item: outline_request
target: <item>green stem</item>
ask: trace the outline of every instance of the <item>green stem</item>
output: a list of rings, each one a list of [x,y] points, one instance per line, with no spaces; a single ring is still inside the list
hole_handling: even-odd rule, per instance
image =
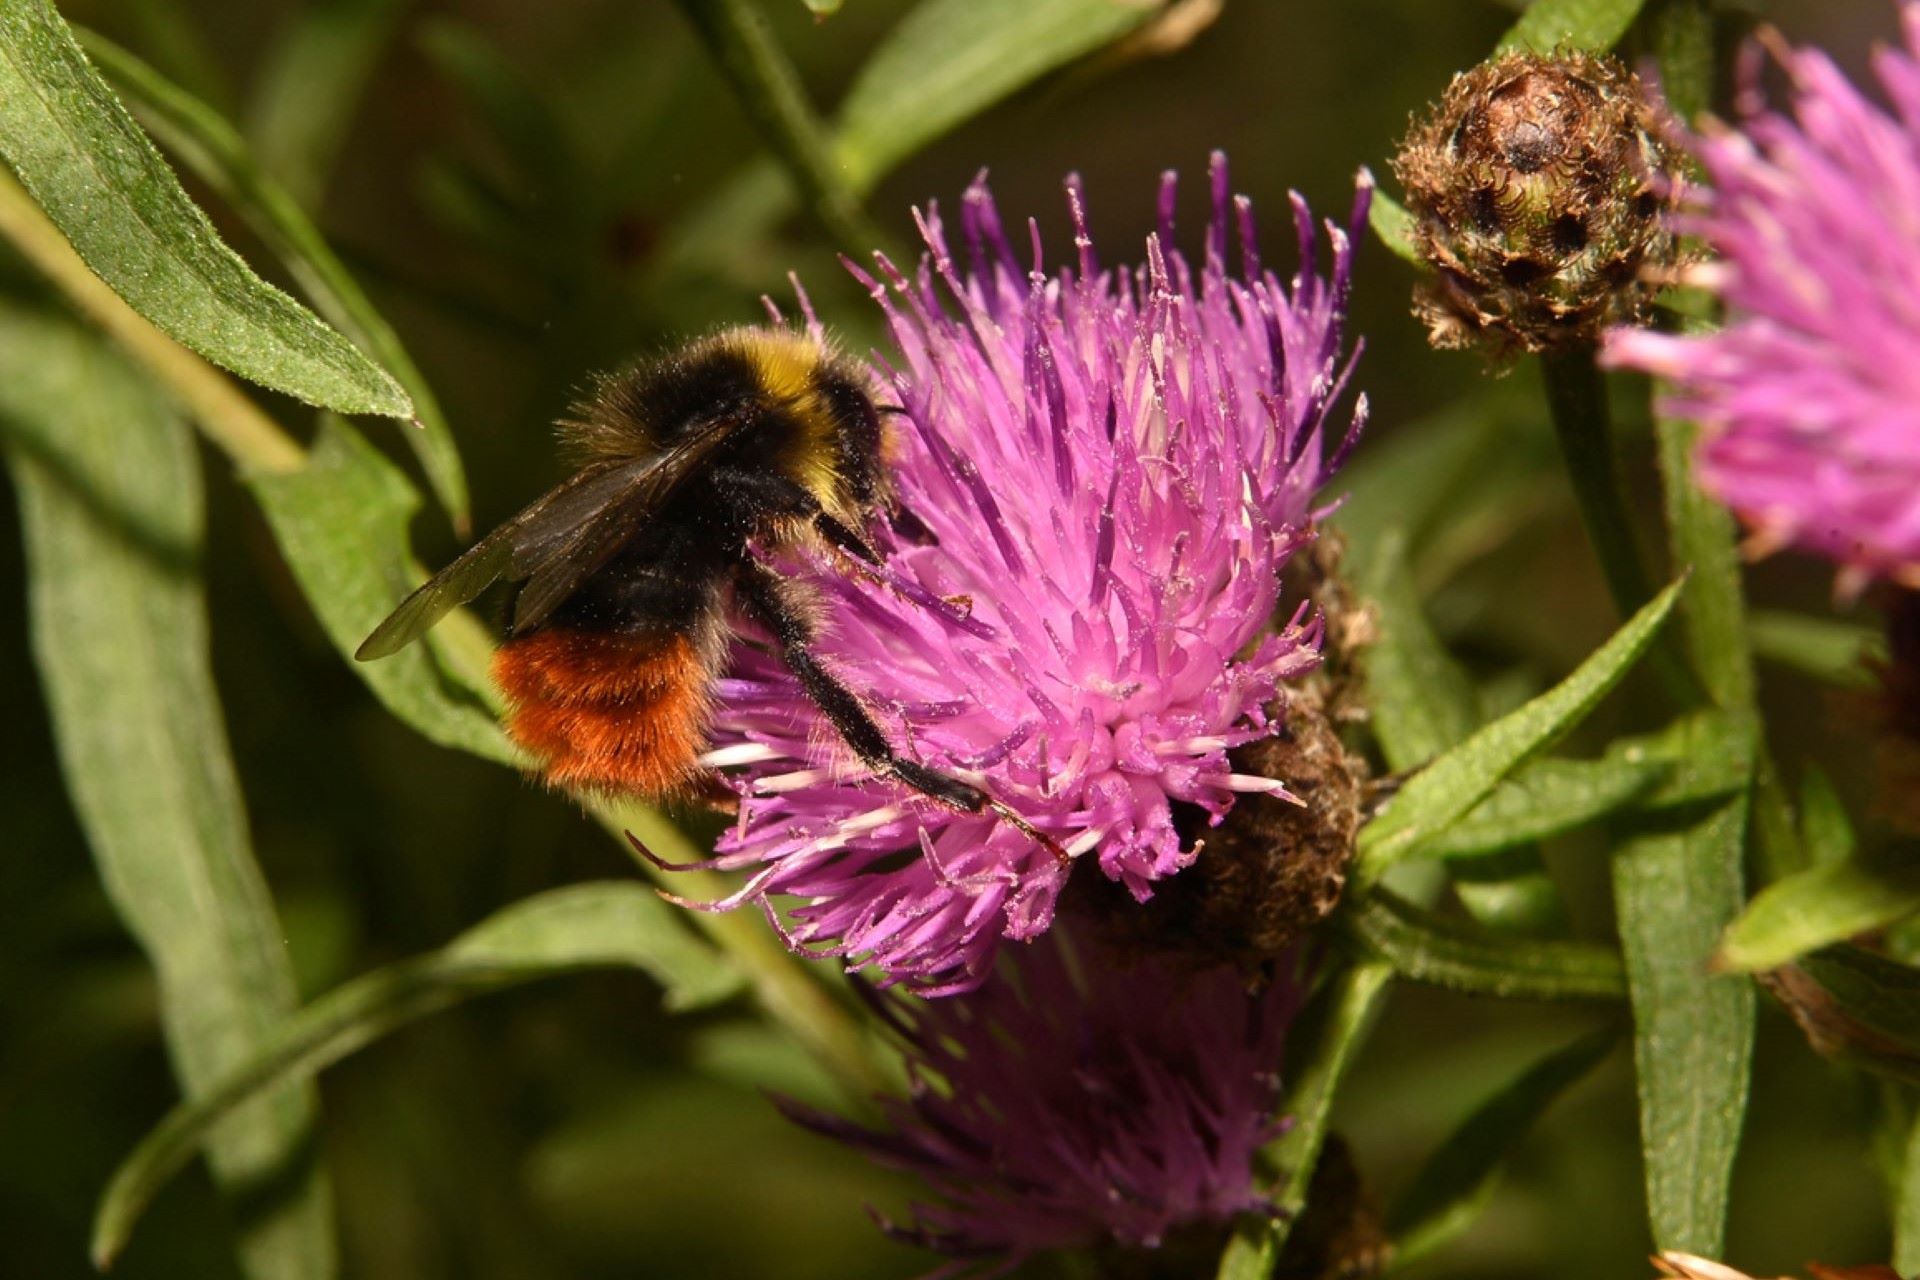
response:
[[[173,396],[209,439],[247,473],[282,473],[299,469],[305,462],[305,449],[262,411],[221,371],[177,343],[129,307],[84,262],[27,191],[8,173],[0,168],[0,238],[9,242],[64,295],[77,312],[96,324]]]
[[[887,1090],[888,1079],[861,1024],[801,962],[781,945],[754,911],[690,911],[693,922],[745,972],[760,1005],[843,1083],[852,1106],[864,1106],[874,1094]],[[704,856],[673,823],[651,806],[602,798],[589,803],[592,816],[624,845],[632,835],[655,857],[670,864],[694,863]],[[715,873],[696,870],[665,871],[642,858],[643,869],[672,894],[694,901],[710,901],[729,894],[735,886]]]
[[[1582,520],[1616,608],[1622,617],[1630,617],[1656,594],[1633,533],[1634,526],[1614,444],[1610,405],[1605,379],[1596,362],[1596,349],[1589,343],[1542,357],[1542,373],[1550,413]],[[1657,637],[1647,662],[1676,704],[1691,707],[1702,701],[1699,687],[1667,636]]]
[[[1614,602],[1622,617],[1630,616],[1652,598],[1653,590],[1634,538],[1631,516],[1625,501],[1613,442],[1610,408],[1605,381],[1595,362],[1595,348],[1586,344],[1568,351],[1542,355],[1542,370],[1550,412],[1580,512]]]
[[[679,0],[681,9],[699,33],[742,106],[791,175],[815,221],[849,254],[862,259],[881,243],[879,234],[865,217],[826,128],[807,100],[797,73],[750,0]]]

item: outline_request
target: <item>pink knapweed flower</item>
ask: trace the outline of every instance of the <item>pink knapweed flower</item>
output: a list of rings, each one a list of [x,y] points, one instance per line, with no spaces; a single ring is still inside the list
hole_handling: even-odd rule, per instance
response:
[[[794,565],[822,599],[825,662],[866,698],[902,754],[973,781],[1057,843],[1052,850],[1006,820],[946,810],[859,767],[771,653],[743,645],[718,690],[711,764],[732,770],[741,812],[709,865],[751,871],[735,902],[760,901],[796,948],[845,958],[932,994],[968,989],[986,976],[998,938],[1030,939],[1048,929],[1069,870],[1086,860],[1141,899],[1196,856],[1174,827],[1174,804],[1196,805],[1217,823],[1242,791],[1284,792],[1284,780],[1235,774],[1227,751],[1278,730],[1286,685],[1318,662],[1319,623],[1303,608],[1276,623],[1280,568],[1312,534],[1316,495],[1365,419],[1362,396],[1344,425],[1331,422],[1359,352],[1341,339],[1352,254],[1351,232],[1329,224],[1331,278],[1315,274],[1318,234],[1303,201],[1293,200],[1301,264],[1287,283],[1260,265],[1250,202],[1230,198],[1224,158],[1215,155],[1204,263],[1196,274],[1171,246],[1176,183],[1167,174],[1144,266],[1103,270],[1095,260],[1077,180],[1066,183],[1078,258],[1052,275],[1043,271],[1035,226],[1030,270],[1020,266],[984,180],[965,193],[960,226],[972,265],[958,268],[936,208],[918,217],[928,252],[911,278],[878,256],[879,280],[854,269],[884,311],[894,351],[875,360],[876,395],[896,408],[892,483],[904,518],[875,533],[892,589],[823,561]],[[1243,269],[1227,271],[1229,222],[1237,222]],[[1350,228],[1362,225],[1372,183],[1362,174]]]
[[[935,1002],[877,995],[873,1002],[905,1047],[910,1095],[882,1101],[882,1127],[874,1130],[789,1100],[775,1099],[790,1119],[861,1149],[878,1163],[914,1174],[939,1199],[913,1205],[910,1223],[880,1222],[889,1234],[997,1271],[1040,1251],[1108,1244],[1155,1249],[1181,1228],[1223,1224],[1240,1213],[1272,1211],[1254,1182],[1254,1153],[1284,1128],[1276,1116],[1283,1037],[1297,1005],[1297,987],[1285,975],[1253,995],[1234,969],[1192,970],[1166,958],[1121,957],[1100,947],[1076,947],[1065,928],[1006,963],[978,991]],[[964,1263],[937,1275],[970,1270]]]
[[[1712,123],[1692,143],[1707,183],[1679,227],[1702,238],[1718,259],[1697,273],[1727,304],[1725,328],[1693,337],[1620,329],[1608,336],[1606,359],[1671,380],[1664,411],[1701,423],[1700,483],[1735,511],[1752,532],[1751,551],[1762,552],[1790,546],[1820,554],[1841,565],[1840,590],[1849,595],[1877,577],[1920,587],[1920,62],[1920,4],[1903,5],[1907,49],[1879,49],[1873,63],[1888,106],[1880,106],[1851,84],[1823,52],[1771,43],[1791,82],[1792,116],[1768,108],[1760,87],[1758,45],[1748,48],[1738,129]]]

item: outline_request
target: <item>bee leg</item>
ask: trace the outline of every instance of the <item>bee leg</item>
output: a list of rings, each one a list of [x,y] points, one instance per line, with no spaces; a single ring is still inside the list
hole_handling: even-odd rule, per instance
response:
[[[1070,859],[1058,843],[1014,811],[974,785],[895,754],[880,728],[852,691],[822,665],[812,651],[816,633],[804,613],[789,603],[779,577],[750,563],[742,568],[739,598],[750,614],[771,631],[781,648],[781,656],[810,699],[831,722],[843,740],[869,768],[960,812],[990,811],[1048,849],[1064,867]]]
[[[816,510],[812,517],[812,523],[821,537],[833,547],[873,566],[881,565],[881,558],[860,535],[824,510]]]

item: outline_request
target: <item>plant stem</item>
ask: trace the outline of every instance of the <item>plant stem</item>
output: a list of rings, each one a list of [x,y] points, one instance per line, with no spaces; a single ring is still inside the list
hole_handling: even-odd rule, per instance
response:
[[[1615,450],[1607,388],[1592,345],[1584,344],[1564,352],[1544,354],[1541,361],[1547,400],[1564,462],[1587,533],[1616,609],[1623,618],[1631,616],[1656,594],[1639,552]],[[1646,661],[1678,706],[1693,706],[1701,702],[1702,690],[1668,636],[1657,637]]]
[[[1610,409],[1604,377],[1596,366],[1594,347],[1585,344],[1569,351],[1542,355],[1542,371],[1551,417],[1584,524],[1618,612],[1626,618],[1652,598],[1653,590],[1638,551],[1623,493],[1613,442]]]
[[[308,457],[303,446],[251,400],[228,376],[151,325],[95,276],[30,196],[5,172],[0,170],[0,237],[13,244],[79,311],[109,334],[138,365],[175,396],[209,440],[243,471],[286,472],[301,469]],[[859,1100],[880,1087],[885,1079],[856,1020],[807,969],[748,914],[694,913],[697,924],[748,976],[765,1011],[821,1059]],[[649,807],[601,804],[594,815],[624,843],[625,830],[637,830],[651,847],[674,861],[696,860],[700,855],[671,824]],[[469,612],[459,609],[444,622],[463,643],[458,649],[477,677],[484,677],[486,639]],[[695,897],[720,897],[729,889],[722,880],[704,873],[674,873],[674,890]]]
[[[829,133],[807,99],[796,72],[751,0],[679,0],[681,9],[699,33],[742,106],[790,174],[812,216],[844,252],[862,259],[882,241],[867,219],[838,159]]]
[[[299,469],[305,462],[305,450],[220,371],[173,340],[125,304],[81,259],[59,230],[10,174],[0,169],[0,234],[69,299],[75,309],[98,325],[173,395],[209,438],[238,465],[251,472],[286,472]]]
[[[788,1030],[847,1087],[849,1102],[861,1106],[888,1082],[859,1023],[751,912],[692,911],[693,922],[743,970],[765,1010]],[[704,856],[675,825],[650,806],[602,799],[591,803],[591,814],[625,846],[630,831],[654,856],[671,865],[695,862]],[[666,871],[642,858],[643,870],[677,896],[711,902],[728,894],[734,887],[717,874],[693,869]]]

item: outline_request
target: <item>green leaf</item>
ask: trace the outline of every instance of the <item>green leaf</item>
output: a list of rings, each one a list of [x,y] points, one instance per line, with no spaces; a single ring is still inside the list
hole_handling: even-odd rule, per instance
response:
[[[1351,899],[1338,918],[1349,936],[1402,977],[1471,994],[1524,999],[1619,999],[1627,993],[1620,957],[1607,948],[1585,943],[1512,938],[1467,924],[1446,921],[1378,887],[1358,900]]]
[[[1682,584],[1675,582],[1646,605],[1564,681],[1516,711],[1487,726],[1415,774],[1383,812],[1361,831],[1357,852],[1362,880],[1375,879],[1385,868],[1447,830],[1486,796],[1508,773],[1577,725],[1644,653],[1672,611]]]
[[[1048,73],[1135,30],[1158,15],[1163,5],[1132,0],[923,0],[890,31],[855,78],[839,108],[835,152],[856,192],[867,192],[881,176],[937,138]]]
[[[286,559],[334,648],[346,658],[419,580],[407,554],[409,522],[418,505],[418,494],[405,477],[345,421],[328,417],[302,470],[253,476],[248,480]],[[390,711],[434,742],[507,764],[524,764],[485,701],[492,693],[460,685],[450,676],[446,637],[434,631],[424,641],[377,662],[348,664]]]
[[[294,980],[271,899],[249,845],[246,818],[209,663],[205,599],[198,569],[203,533],[202,490],[192,436],[164,399],[97,338],[61,316],[0,308],[0,437],[19,497],[27,554],[32,639],[67,786],[109,897],[157,972],[165,1036],[184,1093],[199,1097],[282,1026],[295,1005]],[[255,1280],[326,1280],[335,1270],[330,1189],[314,1150],[315,1094],[298,1085],[281,1088],[229,1116],[208,1147],[214,1176],[238,1213],[242,1264]]]
[[[1546,759],[1524,766],[1496,788],[1443,835],[1420,846],[1420,857],[1439,858],[1468,857],[1548,838],[1583,827],[1650,794],[1671,772],[1670,764],[1644,752],[1621,751],[1593,761]]]
[[[1548,55],[1563,44],[1594,53],[1607,52],[1622,37],[1638,15],[1645,0],[1535,0],[1496,45],[1496,53],[1523,49]]]
[[[1277,1180],[1271,1188],[1276,1214],[1251,1216],[1239,1222],[1224,1251],[1217,1273],[1219,1280],[1266,1280],[1302,1208],[1328,1129],[1335,1092],[1372,1023],[1392,975],[1385,964],[1365,963],[1341,968],[1330,974],[1290,1036],[1297,1050],[1289,1055],[1287,1088],[1281,1109],[1291,1122],[1288,1130],[1260,1151],[1259,1164],[1276,1172]]]
[[[288,16],[256,76],[246,121],[251,150],[264,170],[276,177],[302,207],[317,208],[370,76],[406,8],[406,0],[316,0]]]
[[[1763,889],[1724,933],[1714,959],[1717,967],[1730,972],[1749,973],[1773,969],[1805,954],[1862,934],[1887,927],[1920,911],[1920,846],[1903,841],[1874,859],[1817,865],[1784,877]]]
[[[1478,725],[1477,698],[1470,679],[1443,646],[1427,620],[1406,559],[1407,539],[1399,529],[1386,530],[1359,581],[1378,617],[1378,640],[1366,650],[1365,665],[1372,727],[1390,769],[1398,771],[1420,767],[1465,739]]]
[[[301,400],[347,412],[410,418],[414,407],[399,384],[298,303],[259,279],[217,234],[86,59],[48,0],[11,0],[0,8],[0,153],[94,272],[143,316],[188,348],[237,374]]]
[[[403,428],[404,441],[415,452],[436,494],[461,530],[468,522],[468,490],[460,458],[450,427],[424,378],[396,334],[293,198],[255,165],[240,137],[224,119],[125,51],[91,32],[82,32],[89,53],[140,114],[141,120],[186,167],[241,213],[287,267],[303,291],[326,318],[395,373],[410,394],[417,411],[416,423]]]
[[[309,1081],[317,1072],[404,1025],[467,999],[558,974],[596,968],[637,968],[661,983],[669,1009],[686,1010],[718,1003],[741,989],[741,978],[722,955],[687,931],[678,915],[645,886],[627,882],[597,882],[550,890],[505,908],[438,951],[374,971],[341,986],[300,1011],[245,1061],[195,1101],[178,1106],[147,1136],[114,1174],[95,1217],[93,1255],[103,1267],[121,1251],[141,1213],[215,1126],[264,1089],[283,1083]]]
[[[1821,682],[1843,688],[1870,689],[1878,683],[1872,664],[1886,661],[1886,639],[1880,629],[1840,620],[1781,611],[1755,610],[1748,622],[1749,643],[1756,656],[1800,672]]]
[[[1708,960],[1715,941],[1742,904],[1742,854],[1749,802],[1744,792],[1718,804],[1703,816],[1683,810],[1637,827],[1618,850],[1613,865],[1616,910],[1635,1020],[1635,1050],[1648,1209],[1657,1246],[1712,1257],[1720,1255],[1730,1181],[1748,1094],[1754,1020],[1754,991],[1745,979],[1711,974]]]
[[[1429,271],[1431,267],[1422,256],[1415,242],[1415,224],[1412,214],[1393,197],[1376,187],[1369,206],[1369,226],[1379,240],[1390,252],[1421,271]]]
[[[1604,1028],[1565,1046],[1534,1064],[1475,1110],[1427,1161],[1387,1213],[1387,1228],[1394,1241],[1393,1262],[1397,1268],[1424,1256],[1464,1230],[1484,1209],[1509,1154],[1551,1105],[1606,1057],[1620,1036],[1614,1028]]]
[[[1681,717],[1654,733],[1618,739],[1608,747],[1606,758],[1635,762],[1663,762],[1670,767],[1664,779],[1637,800],[1634,808],[1647,815],[1713,802],[1746,790],[1752,782],[1751,732],[1725,713],[1701,710]]]
[[[838,12],[842,6],[844,0],[803,0],[807,9],[817,17],[825,17],[830,16]]]

